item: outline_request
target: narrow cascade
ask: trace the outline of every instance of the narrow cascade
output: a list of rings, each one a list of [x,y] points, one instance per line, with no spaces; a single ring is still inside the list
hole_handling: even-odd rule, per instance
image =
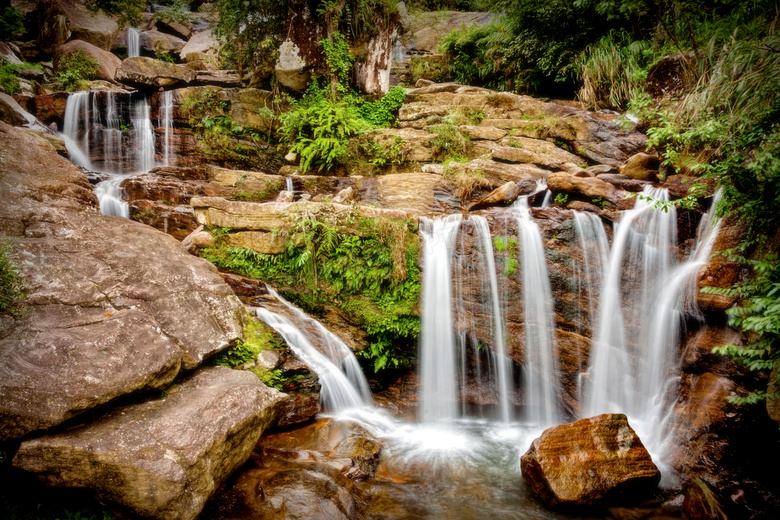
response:
[[[655,334],[660,323],[652,323],[653,308],[664,288],[670,268],[670,251],[676,242],[676,212],[672,206],[668,211],[658,210],[645,197],[664,202],[668,200],[668,193],[665,189],[645,187],[634,209],[624,212],[615,228],[612,248],[606,270],[599,306],[599,317],[592,349],[585,406],[586,415],[617,412],[626,413],[634,417],[642,417],[647,410],[647,403],[655,399],[660,389],[639,389],[637,366],[645,367],[648,363],[647,354],[640,346],[647,342],[646,336]],[[627,306],[622,305],[624,293],[629,295],[626,299]]]
[[[127,57],[136,57],[140,56],[140,34],[137,29],[132,27],[128,27],[127,32]]]
[[[172,166],[172,160],[175,154],[172,149],[173,117],[173,92],[169,90],[162,93],[160,97],[160,105],[159,109],[160,117],[158,124],[163,130],[162,156],[164,166]]]
[[[505,325],[502,310],[494,258],[492,239],[487,221],[484,217],[473,215],[469,218],[474,223],[476,234],[483,250],[484,265],[483,272],[486,272],[489,280],[489,299],[491,315],[491,320],[495,349],[494,357],[495,361],[500,417],[501,421],[508,422],[513,419],[510,404],[512,377],[512,365],[506,354]]]
[[[293,181],[291,177],[287,177],[285,178],[286,184],[286,191],[291,192],[289,193],[294,193],[294,190]]]
[[[461,221],[461,215],[451,215],[441,220],[430,220],[424,217],[420,217],[420,231],[423,238],[423,260],[422,317],[419,362],[421,388],[420,421],[427,423],[438,423],[451,421],[456,418],[458,409],[457,364],[452,312],[451,261],[453,254],[455,238]]]
[[[71,160],[79,166],[105,174],[108,178],[97,185],[95,191],[99,199],[102,212],[108,215],[129,216],[129,210],[126,203],[122,201],[120,184],[123,175],[149,171],[154,165],[154,130],[150,117],[149,103],[146,97],[133,98],[126,94],[117,92],[90,92],[75,92],[68,97],[64,118],[62,137],[66,144]]]
[[[306,315],[269,288],[269,294],[278,300],[284,308],[286,316],[261,307],[255,310],[257,317],[281,334],[293,351],[318,375],[322,387],[320,399],[323,410],[334,413],[350,409],[371,406],[374,402],[366,380],[353,353],[339,338],[325,328],[322,324]],[[321,348],[316,349],[314,342]],[[302,331],[302,327],[306,328],[307,332]]]
[[[515,202],[513,209],[518,226],[521,250],[521,257],[523,292],[523,305],[525,317],[525,329],[526,361],[524,367],[524,380],[526,408],[526,420],[544,426],[552,426],[560,423],[561,415],[560,411],[558,365],[554,344],[553,301],[540,229],[531,216],[527,196]]]
[[[579,239],[582,252],[582,264],[580,268],[580,281],[578,285],[580,293],[588,302],[587,317],[587,327],[593,335],[596,326],[598,313],[598,298],[601,288],[602,280],[609,253],[609,241],[600,218],[592,213],[574,212],[574,221],[576,234]],[[582,380],[577,382],[577,393],[582,403]],[[580,313],[584,315],[584,310],[580,308]]]

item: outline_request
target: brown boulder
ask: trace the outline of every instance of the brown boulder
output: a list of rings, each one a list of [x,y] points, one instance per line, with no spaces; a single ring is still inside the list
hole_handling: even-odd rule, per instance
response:
[[[81,51],[98,61],[99,67],[96,78],[110,81],[114,81],[117,68],[121,65],[122,61],[112,53],[102,49],[82,40],[72,40],[58,48],[55,57],[55,67],[59,67],[60,62],[64,56],[70,54]]]
[[[203,62],[207,55],[216,61],[216,51],[218,48],[218,43],[214,37],[211,30],[206,30],[193,35],[187,42],[185,46],[180,51],[180,56],[186,63]]]
[[[70,40],[82,40],[106,51],[110,50],[119,29],[115,19],[102,13],[94,13],[87,9],[83,1],[77,0],[55,0],[45,3],[39,18],[42,22],[39,28],[38,43],[41,50],[48,54],[54,54],[58,47]]]
[[[632,156],[623,164],[619,167],[619,173],[631,179],[647,181],[656,181],[658,176],[658,170],[660,163],[658,157],[650,155],[646,153],[641,152]]]
[[[515,183],[510,181],[501,186],[468,207],[466,211],[472,211],[483,207],[500,204],[506,205],[512,202],[518,197],[521,192],[519,186]]]
[[[175,36],[155,30],[143,31],[140,35],[140,48],[151,54],[178,54],[188,43],[184,40]]]
[[[14,204],[0,205],[0,234],[14,237],[13,255],[28,287],[27,305],[30,319],[16,322],[0,338],[0,439],[11,439],[58,424],[78,414],[132,392],[159,388],[173,379],[180,368],[192,369],[242,336],[243,308],[210,263],[186,254],[176,240],[146,226],[124,219],[99,215],[95,195],[83,172],[58,154],[50,142],[0,122],[0,139],[8,153],[0,154],[0,200],[14,200]]]
[[[611,503],[615,500],[629,500],[652,494],[656,490],[661,474],[633,429],[629,426],[626,416],[621,414],[605,414],[548,429],[532,443],[530,448],[521,458],[522,476],[535,495],[546,505],[553,508],[571,508],[601,506]]]
[[[28,124],[32,116],[22,108],[14,98],[7,94],[0,92],[0,121],[4,122],[13,126],[22,126]]]
[[[618,210],[630,209],[634,204],[634,200],[626,198],[626,192],[598,178],[587,177],[587,178],[576,177],[567,173],[561,172],[550,173],[547,179],[548,187],[551,191],[556,192],[560,191],[580,194],[592,199],[596,199],[600,198],[613,204]]]
[[[147,57],[132,57],[124,60],[116,70],[115,81],[139,88],[154,89],[171,87],[176,85],[189,84],[195,79],[195,72],[184,66],[165,62]]]
[[[169,520],[190,520],[196,518],[211,495],[228,476],[248,458],[263,431],[272,422],[277,404],[286,398],[283,394],[262,384],[253,374],[221,367],[209,367],[169,389],[164,397],[115,409],[91,423],[22,443],[13,461],[14,465],[36,475],[47,484],[60,487],[91,488],[99,498],[145,517]]]

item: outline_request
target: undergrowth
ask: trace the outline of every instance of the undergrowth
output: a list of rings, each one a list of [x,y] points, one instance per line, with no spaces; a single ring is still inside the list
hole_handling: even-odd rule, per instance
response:
[[[74,52],[66,54],[59,58],[56,71],[53,80],[54,86],[60,90],[67,91],[84,90],[86,81],[94,79],[100,68],[100,66],[97,60],[80,49]]]
[[[11,245],[6,242],[0,241],[0,313],[7,314],[13,317],[20,317],[23,313],[23,302],[26,296],[26,286],[18,270],[18,266],[8,255],[11,249]]]

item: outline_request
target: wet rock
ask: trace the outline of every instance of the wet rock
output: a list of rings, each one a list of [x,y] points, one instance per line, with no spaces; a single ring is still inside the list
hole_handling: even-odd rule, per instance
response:
[[[600,198],[612,203],[618,209],[630,209],[634,204],[634,199],[627,199],[624,191],[598,178],[580,178],[561,172],[556,172],[549,175],[547,179],[548,188],[554,192],[561,191],[580,194],[593,199]]]
[[[623,164],[619,167],[619,173],[631,179],[647,181],[656,181],[657,179],[660,162],[658,157],[641,152],[632,156]]]
[[[703,288],[711,287],[718,288],[729,288],[735,283],[742,280],[747,274],[741,265],[726,255],[712,254],[705,267],[701,270],[698,282],[699,291],[697,295],[697,302],[700,308],[706,312],[723,312],[736,302],[736,297],[722,294],[701,292]],[[747,230],[745,223],[738,223],[734,216],[726,216],[723,221],[713,246],[713,253],[723,252],[735,247],[740,244]]]
[[[665,185],[669,191],[669,194],[674,197],[682,198],[689,195],[691,188],[698,185],[704,185],[705,189],[704,196],[712,196],[716,188],[714,180],[701,178],[690,175],[680,174],[670,175],[666,178]]]
[[[307,423],[313,420],[320,411],[319,400],[318,394],[305,393],[296,391],[287,391],[289,399],[280,405],[273,424],[274,427],[284,428]]]
[[[101,499],[149,518],[190,520],[197,517],[209,497],[227,476],[247,459],[263,431],[273,419],[276,405],[285,399],[284,395],[262,384],[253,374],[220,367],[209,367],[169,389],[166,397],[117,408],[88,424],[21,443],[13,464],[36,475],[47,484],[62,487],[89,488]]]
[[[184,40],[175,36],[155,30],[148,30],[141,33],[139,37],[141,49],[151,54],[178,54],[188,43]]]
[[[362,480],[373,477],[376,472],[382,448],[381,443],[366,429],[356,425],[350,428],[348,435],[339,442],[333,450],[335,456],[351,459],[355,471],[352,471],[347,474],[352,480]]]
[[[146,57],[132,57],[124,60],[117,70],[115,77],[116,81],[139,88],[148,89],[167,88],[191,83],[195,78],[195,73],[185,66],[166,62]]]
[[[82,40],[72,40],[58,48],[55,57],[55,67],[59,68],[59,64],[64,56],[80,51],[93,58],[98,62],[99,68],[95,78],[111,81],[114,80],[117,68],[122,64],[121,60],[112,53]]]
[[[14,237],[14,257],[29,288],[27,302],[30,319],[16,322],[0,342],[0,439],[11,439],[58,424],[85,411],[132,392],[161,387],[173,379],[180,368],[192,369],[242,336],[243,308],[211,264],[186,254],[176,240],[146,226],[128,220],[100,215],[92,188],[83,173],[69,161],[59,156],[48,141],[0,122],[0,138],[6,147],[0,157],[0,198],[16,202],[0,206],[0,234]]]
[[[467,211],[472,211],[479,208],[499,204],[507,205],[514,201],[520,194],[521,190],[515,182],[509,182],[496,189],[467,208]]]
[[[620,414],[607,414],[548,429],[536,439],[521,460],[523,478],[537,497],[549,508],[571,508],[601,506],[620,501],[635,501],[655,491],[662,476],[624,415]]]
[[[100,12],[94,13],[87,9],[83,1],[76,0],[55,0],[45,3],[39,18],[41,22],[39,29],[38,44],[41,50],[48,54],[53,55],[60,46],[70,40],[82,40],[106,51],[110,51],[119,29],[115,19]]]
[[[715,491],[702,480],[697,478],[686,488],[684,496],[683,509],[686,516],[689,520],[729,520],[731,517],[725,512],[722,502]]]
[[[23,63],[19,49],[16,45],[6,42],[0,42],[0,56],[5,58],[7,64],[16,65],[22,65]]]

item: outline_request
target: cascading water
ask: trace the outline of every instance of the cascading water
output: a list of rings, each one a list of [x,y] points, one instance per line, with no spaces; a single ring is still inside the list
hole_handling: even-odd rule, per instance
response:
[[[130,98],[127,94],[116,92],[90,92],[75,92],[68,97],[64,118],[62,136],[67,146],[70,158],[76,164],[85,168],[107,174],[108,178],[97,185],[95,191],[99,198],[101,210],[106,215],[129,216],[129,208],[122,199],[120,183],[124,174],[150,171],[154,164],[154,129],[149,116],[150,111],[147,97]]]
[[[426,274],[423,279],[422,298],[422,314],[424,318],[421,327],[420,354],[421,401],[420,408],[420,421],[430,423],[438,423],[450,421],[456,418],[458,409],[457,364],[452,315],[451,261],[455,239],[461,220],[460,215],[451,215],[444,219],[432,221],[424,217],[420,217],[420,232],[423,238],[423,269]]]
[[[523,288],[523,302],[525,329],[526,359],[524,366],[524,373],[526,405],[526,417],[530,422],[545,426],[551,426],[560,423],[560,414],[557,356],[554,349],[555,333],[554,333],[552,296],[543,245],[539,228],[531,217],[527,198],[520,198],[513,207],[519,229]]]
[[[173,118],[173,92],[169,90],[162,93],[160,97],[160,106],[159,108],[160,118],[158,126],[163,129],[162,156],[164,166],[172,166],[171,160],[175,155],[172,150]]]
[[[138,30],[132,27],[128,27],[127,32],[127,57],[136,57],[140,56],[140,34]]]
[[[287,312],[288,317],[262,307],[256,309],[256,316],[281,334],[293,351],[318,375],[322,387],[320,400],[323,409],[329,412],[337,413],[353,408],[362,408],[373,404],[373,398],[365,378],[353,353],[339,338],[325,328],[322,324],[306,315],[269,288],[269,294],[283,305]],[[311,335],[321,349],[315,348]],[[303,331],[302,326],[307,329],[308,333]]]

